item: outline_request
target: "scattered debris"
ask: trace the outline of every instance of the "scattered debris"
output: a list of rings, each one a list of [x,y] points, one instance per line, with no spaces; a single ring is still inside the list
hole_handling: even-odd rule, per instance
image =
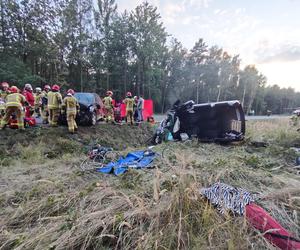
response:
[[[115,175],[119,175],[124,173],[130,168],[138,169],[151,167],[151,163],[152,163],[156,156],[155,152],[151,150],[147,150],[143,151],[137,151],[129,153],[128,153],[126,157],[121,157],[115,162],[111,162],[101,167],[97,168],[97,171],[103,173],[114,173]]]
[[[205,196],[213,205],[215,205],[220,213],[224,214],[229,211],[236,215],[240,216],[245,215],[248,222],[255,228],[260,231],[267,240],[274,245],[282,249],[300,249],[300,240],[295,238],[292,234],[285,229],[272,217],[262,208],[254,203],[255,198],[252,194],[245,190],[240,188],[236,188],[226,184],[222,183],[214,183],[211,187],[202,189],[200,190],[201,194]]]
[[[120,156],[118,153],[111,148],[100,146],[102,145],[97,145],[95,146],[94,146],[88,151],[86,160],[85,158],[80,165],[81,170],[84,171],[91,171],[95,170],[100,167],[102,167],[106,164],[119,158]]]
[[[245,206],[249,204],[255,200],[255,198],[252,194],[245,190],[240,188],[236,188],[226,184],[222,183],[215,183],[210,187],[201,189],[200,192],[203,195],[214,205],[215,205],[217,209],[220,213],[224,214],[228,211],[232,212],[236,215],[240,215],[240,216],[244,215],[245,211]]]

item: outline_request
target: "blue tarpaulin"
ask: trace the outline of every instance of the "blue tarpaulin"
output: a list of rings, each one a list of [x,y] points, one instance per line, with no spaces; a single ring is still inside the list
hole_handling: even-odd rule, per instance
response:
[[[127,155],[124,159],[124,157],[119,158],[116,162],[111,162],[104,166],[105,167],[97,168],[98,173],[99,172],[104,173],[114,173],[115,175],[119,175],[124,173],[130,168],[140,169],[143,168],[148,168],[150,167],[152,162],[156,156],[156,153],[152,151],[147,150],[145,151],[137,151],[129,153]]]

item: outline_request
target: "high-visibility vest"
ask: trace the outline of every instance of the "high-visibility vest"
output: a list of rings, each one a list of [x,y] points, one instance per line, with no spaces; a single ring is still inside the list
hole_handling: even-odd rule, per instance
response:
[[[48,109],[59,109],[61,104],[62,104],[62,97],[60,93],[59,92],[55,92],[50,91],[47,95],[48,99]]]
[[[76,113],[77,109],[78,107],[79,109],[79,105],[78,102],[76,98],[72,96],[66,96],[63,101],[63,105],[66,109],[66,112],[69,113],[73,112]]]
[[[22,94],[18,93],[11,93],[13,94],[8,94],[6,98],[6,107],[16,107],[21,108],[22,106],[26,101],[26,99]]]
[[[105,108],[107,109],[111,109],[113,107],[112,102],[113,101],[111,97],[110,96],[106,96],[106,98],[105,96],[103,100]]]
[[[126,110],[129,111],[133,111],[134,103],[134,99],[133,98],[129,98],[127,97],[124,102],[126,105]]]
[[[41,94],[36,94],[35,97],[35,104],[34,102],[35,106],[39,106],[43,104],[42,103],[43,93],[39,93]]]

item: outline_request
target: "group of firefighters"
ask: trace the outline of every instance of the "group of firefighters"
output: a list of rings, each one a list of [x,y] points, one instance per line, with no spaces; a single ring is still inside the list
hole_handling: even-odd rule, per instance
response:
[[[78,129],[75,119],[80,107],[77,100],[74,96],[75,93],[73,89],[69,89],[65,97],[63,98],[60,92],[60,86],[55,84],[51,88],[48,84],[44,86],[43,90],[39,87],[35,88],[35,93],[31,85],[26,83],[22,92],[17,86],[11,86],[6,82],[1,83],[0,96],[0,130],[4,129],[11,119],[12,115],[14,115],[17,122],[17,128],[24,131],[24,118],[30,119],[34,113],[39,117],[41,117],[44,124],[49,123],[50,126],[57,127],[60,114],[66,114],[66,118],[68,125],[69,132],[73,133]],[[127,92],[126,98],[122,102],[126,105],[126,122],[133,125],[134,121],[134,111],[136,111],[138,121],[143,121],[144,100],[141,96],[137,97],[132,96],[131,92]],[[107,91],[106,95],[103,99],[105,116],[106,122],[110,122],[115,123],[114,116],[114,108],[113,91]]]
[[[136,113],[136,119],[139,123],[143,121],[144,100],[141,96],[135,96],[133,97],[131,92],[127,92],[126,97],[123,101],[126,107],[126,122],[131,124],[132,126],[134,123],[134,119]],[[115,122],[114,117],[114,109],[115,105],[114,101],[112,97],[113,96],[113,92],[111,91],[107,91],[106,93],[106,97],[103,98],[106,122]]]

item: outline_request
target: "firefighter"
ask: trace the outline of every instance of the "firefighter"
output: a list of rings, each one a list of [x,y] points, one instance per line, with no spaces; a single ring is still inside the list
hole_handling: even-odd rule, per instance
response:
[[[106,122],[112,121],[113,123],[114,121],[114,108],[113,101],[112,97],[113,93],[112,91],[107,91],[106,93],[106,97],[104,98],[103,99],[105,111],[106,118]]]
[[[62,97],[59,91],[60,91],[60,87],[57,85],[53,85],[51,91],[47,93],[48,101],[49,120],[50,127],[51,126],[56,127],[57,125],[61,109],[62,101]]]
[[[62,106],[65,111],[66,109],[66,114],[69,132],[72,133],[74,133],[77,129],[78,128],[75,120],[77,112],[79,111],[79,105],[77,100],[74,96],[75,93],[73,89],[69,89],[67,92],[67,96],[64,98]]]
[[[9,93],[9,84],[6,82],[2,82],[0,86],[1,87],[0,92],[0,124],[3,117],[4,117],[5,111],[5,102],[6,98]]]
[[[47,124],[49,121],[48,122],[49,117],[48,106],[48,94],[51,89],[52,88],[48,85],[46,85],[45,84],[44,89],[42,92],[42,99],[41,110],[41,114],[43,122],[43,124]]]
[[[133,125],[133,118],[134,102],[135,102],[132,96],[131,92],[127,92],[126,98],[125,98],[124,102],[126,106],[126,122],[128,123],[130,120],[130,124]]]
[[[2,121],[1,122],[0,129],[4,129],[7,124],[8,123],[10,118],[13,113],[16,115],[18,125],[18,129],[23,130],[24,130],[24,119],[23,115],[22,108],[23,105],[28,106],[26,99],[23,95],[19,93],[19,89],[15,86],[11,86],[10,91],[11,93],[7,95],[6,100],[6,106],[5,115]]]
[[[26,83],[24,88],[23,95],[25,96],[26,100],[29,105],[26,107],[25,112],[25,117],[31,117],[32,113],[33,115],[34,109],[35,99],[33,93],[33,89],[31,85],[31,84]]]
[[[9,89],[9,84],[6,82],[2,82],[1,85],[0,93],[0,97],[4,102],[6,98],[6,97],[9,93],[10,92]]]
[[[35,112],[38,118],[39,117],[41,116],[42,98],[43,96],[42,89],[40,87],[36,87],[38,88],[35,88],[35,103],[34,101]]]

